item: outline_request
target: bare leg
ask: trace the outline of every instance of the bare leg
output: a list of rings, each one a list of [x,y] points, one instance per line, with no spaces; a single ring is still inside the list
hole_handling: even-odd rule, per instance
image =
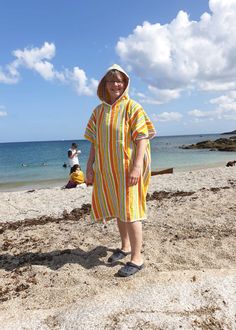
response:
[[[130,241],[127,228],[127,223],[123,222],[119,219],[117,219],[117,223],[121,239],[122,247],[121,245],[121,250],[125,252],[130,252],[131,247],[130,246]]]
[[[131,247],[131,262],[135,264],[140,266],[143,262],[141,254],[142,242],[142,222],[140,221],[136,221],[134,222],[126,223],[127,227],[127,230]]]

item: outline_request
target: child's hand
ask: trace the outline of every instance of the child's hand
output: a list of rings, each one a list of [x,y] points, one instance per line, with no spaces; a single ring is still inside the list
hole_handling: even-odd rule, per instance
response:
[[[134,166],[131,170],[129,174],[129,186],[133,186],[137,184],[140,176],[141,174],[141,166]]]
[[[86,185],[88,186],[93,185],[94,179],[94,174],[93,169],[87,169],[86,174],[86,178],[85,182],[86,180]]]

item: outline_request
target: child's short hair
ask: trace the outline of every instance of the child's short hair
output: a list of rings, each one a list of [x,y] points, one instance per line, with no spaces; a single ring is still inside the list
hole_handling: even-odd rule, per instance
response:
[[[80,171],[81,168],[79,164],[76,164],[72,166],[70,172],[70,174],[74,173],[78,168]]]
[[[72,147],[77,148],[78,147],[77,143],[73,142],[72,145]]]

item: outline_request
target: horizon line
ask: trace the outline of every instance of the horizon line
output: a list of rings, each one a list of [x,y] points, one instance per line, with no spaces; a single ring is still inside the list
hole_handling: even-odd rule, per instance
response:
[[[88,141],[84,138],[75,139],[66,139],[48,140],[34,140],[16,141],[0,141],[0,144],[9,143],[25,143],[42,142],[56,142],[73,141]],[[215,133],[217,132],[211,133],[205,133],[189,134],[185,134],[167,135],[157,135],[153,138],[162,137],[169,137],[184,136],[188,136],[205,135],[217,135],[234,134],[236,133],[228,132]]]

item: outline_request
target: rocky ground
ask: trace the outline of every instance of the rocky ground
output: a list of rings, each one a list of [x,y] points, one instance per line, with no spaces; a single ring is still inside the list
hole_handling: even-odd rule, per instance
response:
[[[236,151],[236,136],[232,136],[234,137],[226,138],[220,138],[214,141],[208,140],[196,143],[197,144],[185,145],[181,146],[182,149],[206,149],[222,151]]]

